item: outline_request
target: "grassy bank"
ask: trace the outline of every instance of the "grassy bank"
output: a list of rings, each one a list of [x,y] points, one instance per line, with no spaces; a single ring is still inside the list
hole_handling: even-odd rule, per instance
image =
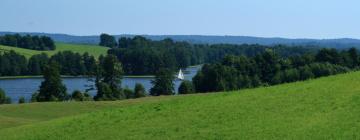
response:
[[[56,50],[50,51],[40,51],[27,49],[12,47],[0,45],[0,52],[3,51],[8,51],[13,50],[18,53],[23,55],[28,58],[29,58],[34,55],[44,53],[49,54],[47,55],[51,56],[61,51],[71,51],[76,52],[82,54],[86,52],[87,52],[97,58],[101,55],[106,55],[109,48],[103,47],[102,46],[90,45],[71,44],[61,43],[56,43]]]
[[[69,103],[56,103],[13,105],[0,106],[1,117],[0,124],[4,124],[4,120],[16,122],[25,122],[26,125],[19,124],[0,129],[0,139],[130,139],[249,139],[355,139],[360,137],[360,87],[360,72],[345,74],[301,82],[261,88],[227,92],[219,94],[202,94],[183,96],[177,96],[157,97],[134,100],[111,102],[109,106],[96,105],[107,102]],[[73,110],[77,113],[67,113],[63,110]],[[88,107],[82,107],[78,104],[88,104]],[[62,114],[53,116],[50,114]],[[58,107],[52,109],[54,105]]]

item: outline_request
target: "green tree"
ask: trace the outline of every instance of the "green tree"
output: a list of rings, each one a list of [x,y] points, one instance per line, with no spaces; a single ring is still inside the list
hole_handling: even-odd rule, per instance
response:
[[[44,81],[41,83],[40,87],[39,94],[37,97],[37,101],[41,102],[50,101],[62,101],[66,100],[67,95],[65,86],[62,82],[59,71],[59,67],[57,63],[53,62],[50,62],[45,68],[43,73]]]
[[[150,94],[154,96],[166,95],[170,95],[174,94],[174,85],[173,80],[174,82],[174,76],[172,72],[168,69],[160,69],[156,74],[156,75],[155,79],[150,82],[154,85],[153,86],[150,91]]]
[[[134,90],[134,94],[135,98],[145,97],[146,96],[146,92],[145,89],[142,84],[138,83],[136,83],[135,86]]]
[[[38,75],[42,74],[43,70],[43,69],[48,62],[49,60],[49,56],[48,58],[47,54],[43,53],[42,54],[34,55],[29,59],[28,66],[28,70],[29,74],[34,75]]]
[[[122,99],[126,98],[121,89],[121,81],[123,73],[122,66],[122,65],[114,55],[107,55],[106,57],[102,58],[98,68],[97,68],[95,84],[97,86],[98,92],[96,96],[93,98],[96,100],[111,100]]]
[[[180,85],[178,89],[178,93],[181,94],[190,94],[195,92],[192,82],[191,82],[187,80],[186,80],[184,81],[180,84]]]
[[[115,37],[112,36],[107,34],[101,34],[100,37],[100,41],[99,45],[102,46],[104,46],[112,48],[116,46],[117,46],[116,40]]]

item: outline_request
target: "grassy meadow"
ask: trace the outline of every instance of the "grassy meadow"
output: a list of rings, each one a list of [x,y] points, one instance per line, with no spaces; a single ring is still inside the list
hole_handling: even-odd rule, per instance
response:
[[[4,51],[8,51],[13,50],[18,53],[23,55],[29,58],[33,55],[44,53],[48,54],[50,56],[56,54],[57,52],[64,51],[71,51],[76,52],[82,54],[86,52],[87,52],[97,58],[102,54],[104,55],[107,54],[107,50],[110,49],[105,47],[94,45],[88,45],[72,44],[60,43],[56,43],[56,50],[50,51],[40,51],[27,49],[12,47],[0,45],[0,52]]]
[[[6,105],[0,106],[0,139],[10,140],[15,139],[30,139],[34,140],[43,139],[163,139],[360,139],[360,132],[360,79],[360,72],[349,73],[301,82],[238,91],[180,96],[152,97],[132,100],[109,102],[89,102],[77,103],[73,102],[61,103],[36,103],[20,105]]]

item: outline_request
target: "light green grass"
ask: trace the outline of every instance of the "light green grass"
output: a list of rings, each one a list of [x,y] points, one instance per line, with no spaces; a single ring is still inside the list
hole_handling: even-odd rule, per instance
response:
[[[61,51],[71,51],[76,52],[82,54],[86,52],[87,52],[91,55],[92,55],[96,58],[98,58],[101,54],[106,55],[109,48],[100,46],[92,45],[88,45],[72,44],[60,43],[56,43],[56,50],[52,51],[42,51],[32,50],[20,48],[6,46],[0,45],[0,52],[8,51],[13,50],[18,53],[23,55],[29,58],[34,55],[44,53],[49,54],[47,55],[51,56]]]
[[[50,115],[73,110],[83,110],[79,106],[66,103],[55,103],[0,106],[0,111],[5,120],[24,122],[27,124],[0,130],[0,139],[99,139],[360,139],[360,72],[356,72],[307,81],[261,88],[215,94],[203,94],[183,96],[173,96],[116,102],[112,102],[116,106],[110,105],[89,113],[69,113],[65,115]],[[35,114],[51,114],[43,119]],[[59,108],[51,109],[55,104]],[[38,109],[31,109],[37,104]],[[99,104],[90,102],[87,104]],[[39,121],[32,121],[39,118]]]

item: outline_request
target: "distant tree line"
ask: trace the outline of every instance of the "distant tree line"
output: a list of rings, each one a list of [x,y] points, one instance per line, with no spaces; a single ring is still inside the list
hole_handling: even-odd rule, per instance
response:
[[[218,44],[214,45],[198,44],[190,44],[186,42],[175,42],[170,39],[167,39],[159,41],[152,41],[140,36],[136,36],[133,38],[120,38],[116,44],[108,53],[116,56],[117,58],[122,64],[124,74],[131,75],[149,75],[156,74],[159,69],[162,68],[173,71],[193,65],[208,63],[212,63],[220,61],[227,55],[242,55],[252,57],[264,52],[267,49],[272,49],[282,58],[284,58],[295,55],[301,55],[307,53],[315,53],[319,49],[314,47],[290,47],[279,45],[272,47],[257,45],[240,45]],[[41,54],[35,55],[28,59],[23,56],[12,51],[0,53],[0,76],[34,75],[41,75],[45,64],[51,60],[56,61],[59,65],[61,75],[86,75],[89,73],[94,73],[97,59],[87,53],[83,54],[76,53],[69,51],[60,52],[50,57],[45,54]],[[98,60],[102,59],[102,55]]]
[[[237,55],[254,56],[265,51],[265,50],[270,48],[277,52],[282,57],[286,57],[295,55],[299,55],[307,53],[315,53],[320,48],[312,47],[289,47],[282,45],[278,45],[273,47],[258,45],[249,45],[245,44],[241,45],[219,44],[212,45],[202,44],[192,44],[185,42],[176,42],[171,39],[166,39],[158,41],[153,41],[141,36],[137,36],[130,38],[122,37],[116,42],[115,38],[109,35],[104,34],[100,36],[106,36],[101,39],[100,45],[110,47],[104,44],[111,44],[112,49],[108,53],[116,56],[122,63],[124,67],[124,72],[127,74],[136,75],[155,74],[160,67],[174,71],[180,68],[185,68],[191,65],[193,65],[216,62],[221,60],[226,55]]]
[[[304,80],[341,73],[344,73],[353,70],[358,70],[360,64],[358,51],[354,48],[348,50],[338,51],[334,49],[323,49],[314,54],[306,54],[293,56],[285,58],[281,58],[274,50],[268,50],[261,54],[251,57],[227,55],[221,62],[210,64],[205,64],[193,79],[193,82],[196,92],[202,92],[225,91],[256,87],[261,86],[273,85]]]
[[[92,56],[87,53],[82,54],[76,53],[69,51],[60,52],[50,57],[46,53],[34,55],[28,59],[24,56],[13,51],[6,52],[0,53],[0,76],[8,76],[31,75],[40,75],[44,72],[45,65],[51,61],[53,61],[59,64],[60,72],[61,75],[70,75],[74,76],[81,75],[85,75],[89,73],[93,73],[95,71],[96,63],[96,59]]]
[[[0,45],[22,48],[34,50],[55,50],[56,48],[54,41],[49,37],[45,36],[32,36],[28,35],[22,36],[18,34],[10,35],[10,34],[8,35],[0,36]]]

